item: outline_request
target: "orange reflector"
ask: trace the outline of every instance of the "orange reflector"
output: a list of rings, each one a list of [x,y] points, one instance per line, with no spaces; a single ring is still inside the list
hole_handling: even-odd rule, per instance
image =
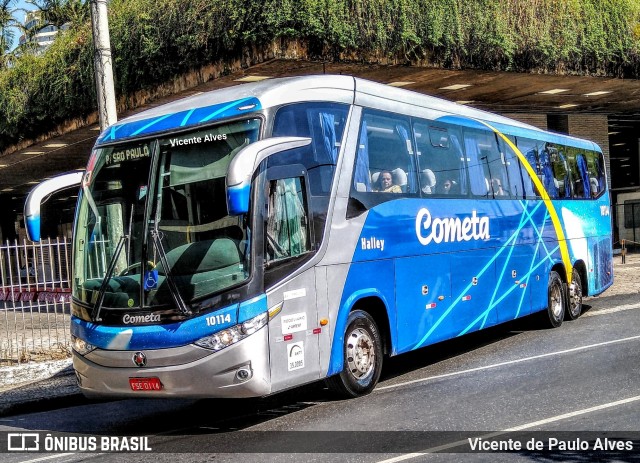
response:
[[[320,325],[322,326],[326,326],[329,322],[329,320],[324,318],[320,320]]]

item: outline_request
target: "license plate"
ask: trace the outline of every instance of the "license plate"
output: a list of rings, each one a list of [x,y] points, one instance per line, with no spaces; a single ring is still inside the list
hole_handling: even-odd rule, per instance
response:
[[[155,377],[139,377],[135,378],[129,378],[129,382],[130,386],[133,391],[157,391],[161,390],[163,386],[159,378]]]

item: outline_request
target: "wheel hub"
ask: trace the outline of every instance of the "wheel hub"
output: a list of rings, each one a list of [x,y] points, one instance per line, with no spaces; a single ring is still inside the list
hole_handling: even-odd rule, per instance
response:
[[[369,335],[365,330],[358,328],[351,332],[347,341],[346,348],[346,356],[349,370],[355,378],[359,379],[364,377],[370,373],[373,369],[375,361],[374,343]]]
[[[552,311],[555,317],[558,318],[561,316],[563,308],[562,303],[561,288],[557,285],[552,288],[551,295],[551,305]]]

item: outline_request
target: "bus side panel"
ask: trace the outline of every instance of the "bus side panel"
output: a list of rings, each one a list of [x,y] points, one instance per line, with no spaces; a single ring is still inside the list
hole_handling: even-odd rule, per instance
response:
[[[589,296],[599,294],[612,285],[613,281],[612,241],[609,235],[604,237],[589,238],[589,248],[592,252],[590,258],[589,266],[593,271],[588,272],[588,280]]]
[[[451,266],[454,271],[452,275],[452,307],[454,311],[451,322],[453,326],[457,327],[457,335],[461,335],[497,324],[497,313],[496,306],[492,304],[496,281],[495,274],[495,260],[496,248],[487,248],[455,253],[451,254]]]
[[[457,333],[456,327],[449,322],[440,325],[451,304],[451,273],[450,254],[443,253],[431,255],[396,259],[395,264],[397,280],[396,305],[398,309],[397,320],[397,329],[398,335],[397,354],[410,350],[420,341],[423,336],[431,330],[438,330],[433,337],[433,342],[447,338]]]
[[[301,273],[275,289],[267,291],[268,307],[272,308],[278,304],[283,303],[281,312],[269,322],[269,338],[272,393],[277,391],[319,379],[319,359],[318,344],[319,334],[316,330],[319,326],[318,313],[316,309],[315,278],[315,269],[312,268]]]
[[[582,288],[586,295],[595,295],[600,293],[610,286],[613,282],[611,225],[610,208],[607,194],[593,201],[566,201],[562,203],[561,212],[572,258],[572,262],[582,261],[587,269],[587,282],[588,288]]]
[[[532,277],[529,272],[535,264],[536,253],[535,247],[530,244],[518,244],[509,248],[507,252],[499,257],[496,263],[497,274],[496,289],[496,298],[491,302],[498,305],[497,323],[505,322],[531,313],[530,296]]]
[[[546,309],[548,305],[548,285],[551,268],[557,263],[562,263],[557,240],[544,239],[538,248],[537,259],[532,271],[530,280],[531,292],[531,314]]]
[[[392,259],[384,259],[351,264],[347,276],[335,321],[335,327],[333,331],[331,357],[327,375],[329,376],[341,372],[343,365],[344,335],[347,327],[346,322],[350,312],[358,302],[366,298],[376,298],[384,304],[388,323],[390,328],[391,342],[392,346],[396,346],[397,342],[396,332],[395,287],[394,265]],[[363,305],[362,309],[367,311],[367,306]],[[330,283],[330,294],[333,287]]]
[[[331,344],[332,330],[335,325],[331,322],[335,319],[330,315],[330,309],[332,306],[332,297],[329,290],[329,273],[339,272],[339,266],[318,266],[316,269],[316,304],[320,331],[319,338],[319,369],[321,378],[325,375],[328,368],[331,350]]]

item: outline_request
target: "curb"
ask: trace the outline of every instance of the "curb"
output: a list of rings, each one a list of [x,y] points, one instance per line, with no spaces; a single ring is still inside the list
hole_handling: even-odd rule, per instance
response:
[[[14,366],[0,367],[0,391],[17,386],[23,383],[31,383],[55,376],[55,375],[64,374],[67,369],[72,373],[72,360],[70,359],[40,362],[30,362]]]
[[[71,359],[25,364],[0,368],[0,417],[14,414],[50,410],[79,404],[86,400],[77,386],[74,372],[71,363]]]

